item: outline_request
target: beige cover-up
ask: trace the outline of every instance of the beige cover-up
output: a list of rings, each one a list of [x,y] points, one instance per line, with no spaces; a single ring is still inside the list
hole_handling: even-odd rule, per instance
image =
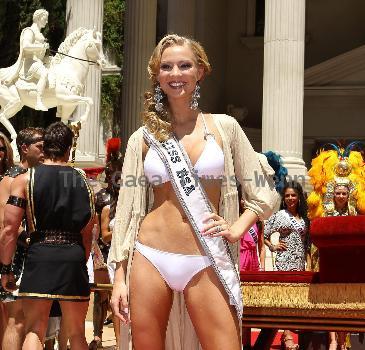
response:
[[[228,181],[222,181],[219,213],[230,225],[239,218],[239,206],[236,182],[232,180],[235,176],[242,186],[242,191],[246,208],[256,213],[260,219],[264,220],[270,216],[277,201],[277,194],[274,186],[269,186],[270,177],[274,172],[263,157],[258,157],[240,126],[234,118],[223,114],[214,114],[213,119],[222,139],[225,164],[225,174]],[[128,259],[126,282],[128,288],[130,271],[133,255],[134,246],[141,222],[153,204],[153,192],[144,176],[142,155],[143,135],[143,129],[139,128],[129,139],[123,165],[120,192],[117,206],[114,231],[109,256],[109,262],[118,262]],[[201,348],[185,306],[183,294],[174,293],[174,300],[170,316],[166,337],[166,350],[197,350]],[[132,350],[132,337],[130,327],[122,326],[120,350]],[[239,247],[237,243],[230,245],[237,269],[238,267]]]

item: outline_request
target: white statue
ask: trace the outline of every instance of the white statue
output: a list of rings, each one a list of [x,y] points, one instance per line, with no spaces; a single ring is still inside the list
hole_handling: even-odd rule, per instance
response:
[[[35,109],[40,110],[47,111],[48,109],[42,102],[43,93],[47,82],[48,71],[44,63],[46,50],[50,47],[49,46],[40,30],[45,27],[48,22],[48,11],[41,9],[36,11],[33,16],[33,23],[30,27],[26,27],[22,32],[20,38],[20,52],[17,62],[7,71],[1,79],[8,85],[14,82],[19,77],[26,81],[38,80],[37,87],[37,101]]]
[[[57,106],[57,116],[66,122],[70,118],[77,105],[86,104],[86,111],[80,118],[81,123],[86,120],[93,102],[91,98],[83,96],[84,86],[90,63],[95,63],[101,66],[105,65],[101,36],[100,32],[79,28],[71,33],[58,48],[58,53],[51,58],[44,55],[49,46],[40,30],[48,23],[48,11],[41,9],[34,12],[32,26],[23,29],[20,39],[20,52],[17,62],[11,67],[0,69],[0,121],[10,133],[14,142],[17,134],[9,119],[22,109],[23,105],[39,110],[46,110]]]

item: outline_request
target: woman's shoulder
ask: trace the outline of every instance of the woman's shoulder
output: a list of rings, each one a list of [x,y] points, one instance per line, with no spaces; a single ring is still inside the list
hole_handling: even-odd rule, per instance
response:
[[[127,143],[127,152],[129,154],[131,154],[131,152],[128,152],[128,150],[132,151],[132,153],[137,154],[142,151],[143,137],[143,127],[140,127],[130,135],[130,136]]]
[[[229,115],[225,114],[212,114],[214,122],[219,125],[224,133],[228,138],[233,140],[236,142],[240,143],[240,142],[244,143],[248,140],[243,130],[237,120],[233,117]],[[238,138],[233,136],[238,134]]]
[[[142,126],[137,129],[137,130],[132,133],[128,140],[128,144],[133,144],[139,141],[143,138],[143,126]]]
[[[231,126],[231,127],[237,124],[238,124],[237,120],[231,116],[230,116],[226,114],[217,114],[211,113],[212,117],[213,117],[214,121],[219,122],[222,126],[223,127],[227,127]]]
[[[215,114],[211,114],[213,120],[215,124],[223,135],[225,136],[229,143],[230,143],[234,140],[234,136],[232,135],[236,135],[237,127],[240,127],[236,119],[226,114]]]

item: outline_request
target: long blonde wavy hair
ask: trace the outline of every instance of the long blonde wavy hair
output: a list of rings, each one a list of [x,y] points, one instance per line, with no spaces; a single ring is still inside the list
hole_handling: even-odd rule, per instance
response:
[[[144,110],[142,114],[143,119],[143,123],[155,137],[158,141],[165,141],[170,137],[171,131],[171,120],[168,111],[168,102],[165,95],[162,101],[164,107],[162,112],[157,112],[155,107],[154,94],[154,90],[158,84],[157,77],[159,73],[162,54],[166,48],[173,46],[188,46],[194,54],[198,67],[203,68],[203,75],[202,79],[211,72],[211,67],[204,49],[200,43],[192,39],[174,34],[169,34],[160,40],[153,52],[148,64],[148,72],[152,85],[150,90],[145,92],[144,99]]]

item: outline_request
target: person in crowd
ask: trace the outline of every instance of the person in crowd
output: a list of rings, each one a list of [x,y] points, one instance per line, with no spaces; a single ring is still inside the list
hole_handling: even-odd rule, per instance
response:
[[[0,132],[0,181],[2,180],[6,172],[14,165],[13,156],[13,152],[10,143],[8,139],[4,134]],[[1,288],[0,289],[0,350],[2,349],[2,343],[3,335],[7,322],[7,316],[5,306],[2,301]]]
[[[86,263],[90,253],[91,239],[91,231],[94,225],[94,200],[92,192],[82,172],[67,165],[73,140],[73,133],[62,121],[50,125],[45,131],[43,148],[45,157],[44,163],[32,168],[26,173],[20,175],[12,182],[9,200],[5,208],[4,221],[4,228],[1,233],[1,260],[2,264],[1,277],[2,286],[10,292],[14,289],[14,276],[11,266],[11,260],[15,250],[19,226],[26,211],[30,241],[18,295],[22,300],[25,319],[25,338],[22,350],[39,350],[43,348],[50,310],[53,300],[59,300],[66,330],[72,349],[87,350],[85,335],[85,320],[90,292]]]
[[[44,129],[30,127],[19,131],[16,142],[20,159],[20,165],[14,165],[6,172],[4,177],[0,183],[0,231],[4,226],[4,208],[9,198],[12,184],[18,176],[27,172],[27,169],[44,161],[43,148],[43,143]],[[1,300],[6,301],[4,305],[7,313],[7,318],[5,330],[2,343],[4,350],[14,350],[21,349],[24,336],[24,317],[21,300],[16,300],[16,292],[12,293],[6,291],[0,287]],[[17,240],[17,248],[12,261],[12,267],[17,283],[19,284],[27,249],[27,227],[24,219],[19,229],[20,234]]]
[[[353,216],[365,214],[365,174],[362,170],[365,165],[361,152],[352,149],[359,144],[357,141],[351,143],[345,148],[338,147],[337,145],[329,144],[332,149],[328,150],[322,150],[317,157],[312,160],[312,166],[308,173],[314,189],[308,197],[308,215],[311,220],[317,217],[342,216]],[[350,341],[345,332],[329,332],[329,350],[345,349],[350,346]],[[319,271],[319,251],[314,245],[311,252],[311,269],[315,271]]]
[[[54,300],[51,307],[49,316],[45,341],[44,350],[54,350],[54,347],[57,346],[57,350],[68,350],[67,344],[68,342],[67,334],[65,332],[65,324],[62,325],[62,316],[60,304],[57,300]]]
[[[265,249],[263,233],[263,226],[261,222],[257,221],[243,236],[240,241],[240,271],[249,271],[256,272],[265,270]],[[242,327],[242,350],[251,350],[251,328],[246,327]],[[243,202],[241,199],[241,205],[243,208]]]
[[[193,349],[203,348],[241,350],[240,323],[242,312],[242,301],[238,271],[239,239],[259,218],[264,219],[271,215],[273,207],[273,190],[267,182],[260,186],[251,180],[254,174],[271,178],[274,172],[265,173],[257,156],[237,121],[230,116],[205,113],[199,108],[200,84],[212,70],[205,52],[199,42],[174,34],[163,37],[153,52],[148,65],[153,91],[145,93],[145,105],[143,126],[130,137],[125,155],[109,260],[116,263],[116,268],[111,303],[114,313],[122,320],[121,349],[128,349],[132,342],[134,349]],[[240,217],[236,178],[241,183],[246,209]]]
[[[111,198],[111,204],[104,207],[101,214],[101,234],[103,242],[110,244],[112,238],[115,221],[115,215],[119,192],[119,184],[121,172],[121,169],[116,170],[112,174],[112,182],[113,190]],[[113,315],[113,323],[116,340],[117,348],[119,348],[120,342],[120,321],[117,316]],[[114,283],[115,266],[114,262],[107,265],[108,273],[108,283]]]
[[[277,271],[304,271],[306,267],[306,263],[309,258],[310,245],[309,230],[309,221],[307,215],[307,206],[302,187],[298,182],[290,181],[283,187],[281,206],[279,211],[270,217],[270,219],[265,223],[264,234],[265,244],[269,247],[270,251],[276,252],[275,267]],[[283,347],[287,350],[298,349],[298,345],[293,343],[293,338],[289,330],[283,331],[282,341]],[[279,232],[279,240],[278,244],[271,244],[270,237],[275,232]]]
[[[258,220],[241,238],[240,257],[240,271],[265,271],[265,259],[266,255],[263,232],[263,222]],[[269,151],[264,153],[258,153],[261,163],[272,168],[274,172],[274,180],[275,188],[278,194],[277,197],[277,206],[279,206],[280,198],[279,194],[283,191],[285,180],[288,173],[287,169],[283,165],[281,156],[273,151]],[[242,213],[244,209],[244,202],[241,198],[240,202],[241,206],[240,207]]]
[[[251,271],[256,272],[261,271],[265,271],[265,265],[266,251],[264,242],[263,227],[263,222],[258,220],[243,236],[241,239],[240,252],[240,271]],[[282,191],[284,181],[288,173],[287,170],[283,165],[281,156],[273,151],[269,151],[264,153],[257,153],[262,163],[271,167],[274,171],[274,178],[275,188],[278,194],[277,197],[277,205],[279,205],[280,199],[279,193]],[[251,349],[251,329],[243,326],[242,331],[242,340],[243,350],[247,350]],[[240,213],[244,212],[244,202],[241,198],[240,203]],[[240,198],[242,197],[239,187]]]
[[[102,213],[106,207],[109,207],[114,200],[116,193],[115,187],[116,181],[115,175],[122,170],[122,163],[120,153],[121,142],[119,138],[110,138],[106,144],[106,155],[105,180],[107,187],[102,189],[96,193],[96,210],[98,219],[99,231],[102,234]],[[110,292],[101,290],[94,290],[93,318],[94,338],[89,345],[90,350],[96,349],[101,346],[102,342],[103,325],[106,320],[108,305],[110,298]],[[107,259],[110,246],[111,236],[103,237],[100,233],[97,241],[93,243],[93,247],[92,251],[94,264],[94,279],[95,283],[100,283],[106,284],[111,283],[108,274]],[[116,335],[119,340],[119,326],[116,330]]]
[[[349,205],[349,199],[350,189],[348,185],[344,185],[338,184],[340,185],[335,186],[333,199],[334,205],[334,210],[331,216],[340,216],[357,215],[356,211],[351,212]],[[337,350],[338,346],[339,346],[341,350],[347,350],[346,343],[346,332],[329,332],[329,350]]]
[[[8,139],[4,134],[0,132],[0,181],[1,181],[5,174],[10,168],[14,166],[13,153],[11,146],[11,145]]]
[[[265,248],[263,232],[263,227],[262,222],[258,221],[245,233],[241,239],[240,250],[240,271],[265,271]]]

